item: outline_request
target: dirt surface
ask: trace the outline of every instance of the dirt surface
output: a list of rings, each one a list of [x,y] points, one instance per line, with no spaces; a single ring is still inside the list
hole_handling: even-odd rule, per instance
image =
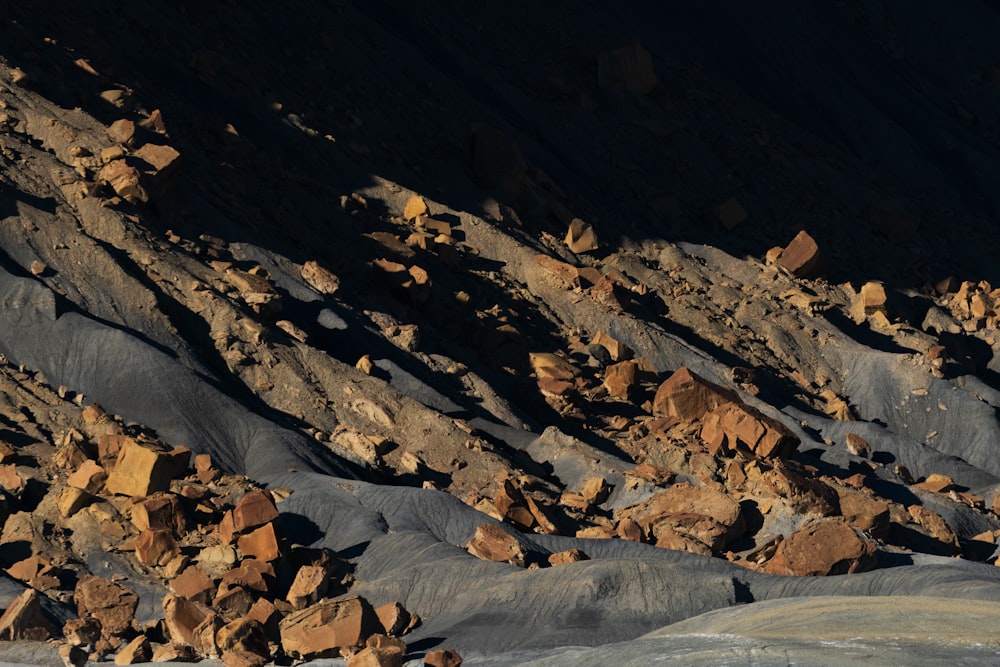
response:
[[[109,660],[143,641],[164,660],[211,659],[225,663],[420,664],[432,649],[455,648],[468,664],[645,664],[660,657],[686,664],[829,664],[834,654],[853,664],[995,664],[1000,646],[986,631],[1000,610],[1000,458],[1000,279],[996,231],[1000,214],[1000,10],[993,2],[954,2],[944,17],[931,2],[685,3],[335,3],[134,3],[0,3],[0,568],[0,658],[26,664]],[[243,601],[277,610],[237,649],[217,627],[207,643],[177,629],[174,596],[220,625],[235,623],[232,578],[206,555],[227,552],[229,568],[271,567],[262,589],[242,581]],[[335,647],[296,648],[294,621],[303,609],[377,609],[395,601],[420,623],[379,626]],[[137,596],[126,625],[88,640],[72,624],[94,614],[78,601],[89,574],[121,584]],[[243,498],[265,498],[280,516],[239,526]],[[177,576],[204,570],[212,592],[182,593]],[[175,508],[170,528],[150,525],[150,500]],[[323,574],[296,598],[297,572]]]

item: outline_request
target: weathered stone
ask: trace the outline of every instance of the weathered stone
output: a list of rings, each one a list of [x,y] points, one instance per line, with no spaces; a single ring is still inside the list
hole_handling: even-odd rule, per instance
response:
[[[91,575],[86,575],[78,582],[74,594],[78,614],[82,619],[91,616],[99,619],[104,637],[119,636],[132,627],[134,616],[139,599],[136,593],[123,585],[116,582]]]
[[[607,500],[612,490],[612,488],[603,477],[591,477],[586,480],[580,492],[584,499],[591,505],[599,505]]]
[[[85,407],[81,412],[81,418],[85,424],[96,424],[106,419],[106,413],[100,405],[96,403],[92,403]]]
[[[191,644],[194,649],[200,656],[209,657],[218,657],[220,653],[220,649],[216,641],[216,635],[219,630],[226,622],[219,614],[213,612],[205,615],[202,621],[197,624],[192,631]]]
[[[256,620],[248,618],[240,618],[223,626],[217,631],[215,639],[217,646],[223,653],[235,651],[245,651],[264,656],[268,656],[268,640],[263,625]]]
[[[327,591],[329,580],[329,573],[328,568],[322,565],[305,565],[299,569],[287,594],[286,599],[294,609],[301,609],[318,601]]]
[[[270,662],[267,655],[262,655],[250,651],[242,650],[234,650],[223,653],[221,657],[221,661],[225,667],[262,667]]]
[[[413,220],[420,216],[427,214],[428,210],[426,202],[418,195],[413,194],[409,197],[404,207],[403,216],[405,220]]]
[[[175,594],[191,601],[207,604],[214,595],[215,587],[212,581],[200,567],[190,565],[180,575],[171,580],[170,586]]]
[[[602,87],[620,90],[639,95],[645,95],[653,91],[659,84],[652,62],[651,54],[636,41],[605,52],[600,55],[598,62],[598,82]]]
[[[680,367],[659,386],[653,401],[653,415],[675,417],[683,421],[701,419],[704,415],[726,402],[738,402],[739,398],[734,391],[714,384],[705,380],[685,367]]]
[[[95,645],[101,639],[102,633],[101,623],[97,618],[90,616],[91,617],[71,619],[64,624],[62,631],[66,641],[71,644],[79,646],[88,645]]]
[[[307,660],[324,657],[337,657],[344,651],[362,647],[368,637],[379,632],[381,628],[378,618],[369,603],[358,595],[334,600],[326,599],[304,609],[290,613],[279,624],[282,648],[291,657]]]
[[[588,560],[590,559],[585,553],[578,549],[573,548],[551,554],[547,560],[549,564],[553,566]]]
[[[171,594],[167,594],[162,601],[162,606],[164,613],[164,622],[170,638],[173,642],[193,646],[195,629],[210,615],[214,613],[205,605]]]
[[[461,655],[453,649],[446,648],[432,650],[425,654],[424,659],[424,665],[428,667],[460,667],[463,661]]]
[[[249,492],[238,502],[233,512],[234,529],[241,533],[251,528],[261,526],[272,521],[278,517],[278,512],[273,497],[268,491],[256,489]]]
[[[538,530],[545,534],[556,534],[558,530],[547,506],[531,497],[532,496],[524,496],[525,504]]]
[[[195,662],[198,658],[193,647],[187,644],[175,642],[170,643],[156,647],[153,653],[152,662]]]
[[[346,664],[347,667],[402,667],[403,663],[403,655],[394,650],[368,647],[348,657]]]
[[[398,602],[393,601],[374,609],[386,635],[399,636],[403,634],[414,625],[414,621],[416,617],[407,610]]]
[[[578,218],[573,218],[570,223],[564,241],[565,245],[575,254],[580,254],[593,251],[598,249],[598,245],[596,234],[591,226]]]
[[[187,530],[187,522],[179,496],[171,493],[161,495],[157,495],[136,503],[132,507],[130,518],[134,526],[140,530],[168,530],[177,538],[181,537]]]
[[[239,537],[237,544],[244,557],[256,558],[263,561],[272,561],[280,557],[280,548],[273,524],[266,524],[252,532]]]
[[[606,349],[610,355],[612,361],[617,362],[629,360],[634,356],[633,350],[623,343],[603,332],[598,332],[591,342],[594,344],[600,345]]]
[[[105,486],[108,492],[115,495],[148,496],[155,492],[168,490],[171,480],[183,476],[190,458],[190,451],[185,447],[178,447],[170,449],[141,444],[129,438],[123,443],[114,468],[108,476]]]
[[[117,195],[133,203],[144,203],[148,201],[149,197],[145,189],[141,184],[141,175],[137,169],[127,164],[125,160],[119,159],[110,162],[102,168],[98,175],[100,181],[108,183]]]
[[[769,462],[750,461],[744,467],[746,477],[744,487],[746,493],[753,496],[776,497],[783,499],[792,511],[799,514],[816,514],[822,516],[831,516],[840,513],[837,492],[820,480],[799,473],[788,463],[777,459]]]
[[[269,562],[252,558],[244,558],[239,565],[223,574],[219,582],[220,586],[239,586],[262,593],[267,592],[270,588],[269,582],[275,578],[275,569]]]
[[[865,439],[854,433],[848,433],[845,438],[845,443],[848,449],[853,454],[865,458],[869,457],[871,454],[871,447]]]
[[[138,635],[123,647],[117,654],[114,659],[115,665],[130,665],[149,661],[152,656],[152,651],[150,643],[145,635]]]
[[[58,653],[63,663],[64,667],[84,667],[88,660],[88,652],[77,646],[67,644],[59,646]]]
[[[482,524],[477,528],[473,537],[466,545],[467,551],[481,560],[509,563],[521,567],[525,566],[525,551],[517,539],[495,524]]]
[[[874,566],[875,545],[859,536],[842,516],[825,519],[800,529],[779,544],[774,555],[763,568],[766,573],[801,576],[820,576],[846,574],[866,571]]]
[[[941,515],[928,508],[916,504],[908,506],[907,510],[914,522],[926,530],[930,537],[944,545],[950,550],[957,552],[959,546],[957,537],[952,529]]]
[[[107,476],[103,467],[93,460],[87,459],[67,479],[67,484],[71,487],[83,490],[90,494],[97,494],[101,489],[105,481]]]
[[[126,119],[118,119],[111,124],[107,129],[108,135],[116,142],[122,144],[131,144],[134,138],[136,127],[133,121]]]
[[[25,590],[10,603],[0,618],[0,640],[21,640],[44,641],[55,635],[55,629],[44,613],[41,605],[39,593],[30,588]]]
[[[135,554],[137,559],[145,565],[162,566],[179,554],[179,548],[170,530],[154,530],[149,529],[141,531],[135,540]]]
[[[859,492],[847,489],[839,486],[834,487],[839,497],[839,503],[841,514],[851,527],[867,533],[877,539],[885,539],[888,535],[890,519],[890,512],[888,504]]]
[[[621,400],[633,400],[638,388],[638,367],[636,362],[630,360],[621,362],[608,366],[605,371],[603,385],[611,397]]]
[[[924,480],[914,485],[914,486],[936,493],[945,494],[955,488],[954,481],[946,475],[935,473],[930,474]]]
[[[323,294],[332,295],[336,293],[340,286],[339,278],[334,274],[320,265],[315,261],[308,261],[303,264],[301,274],[304,280],[312,287]]]
[[[250,591],[240,586],[229,588],[220,588],[212,602],[212,606],[228,623],[246,615],[252,606],[255,598]]]
[[[36,554],[15,563],[6,569],[7,574],[37,590],[44,591],[62,586],[58,576],[58,572],[48,559]]]
[[[789,429],[779,422],[742,403],[726,403],[717,407],[705,417],[701,435],[710,452],[731,455],[739,448],[763,458],[788,458],[793,455],[800,441]]]
[[[627,511],[626,515],[634,519],[644,533],[659,541],[661,532],[668,531],[698,541],[713,551],[720,552],[727,544],[745,534],[746,525],[739,503],[724,492],[720,485],[694,487],[686,483],[673,485],[668,489],[658,493],[639,505]]]
[[[789,244],[784,249],[778,259],[778,264],[797,277],[802,278],[811,278],[819,274],[824,269],[825,261],[815,241],[805,230],[799,232]]]
[[[143,180],[146,190],[154,196],[159,196],[168,188],[172,179],[178,170],[181,160],[180,153],[171,146],[146,143],[133,153],[133,157],[145,163],[149,167],[144,169]]]

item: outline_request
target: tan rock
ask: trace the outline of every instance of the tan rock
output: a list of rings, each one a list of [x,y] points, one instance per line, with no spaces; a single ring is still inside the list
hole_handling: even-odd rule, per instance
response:
[[[403,216],[405,220],[413,220],[420,216],[426,215],[428,211],[427,203],[418,195],[411,195],[408,199],[404,207]]]
[[[107,476],[104,468],[95,461],[87,459],[67,479],[67,484],[72,487],[85,491],[89,494],[97,494],[103,486]]]
[[[695,540],[718,553],[729,543],[742,536],[746,530],[746,525],[739,502],[725,493],[721,485],[707,485],[696,487],[683,483],[674,485],[664,491],[659,492],[639,505],[629,509],[625,515],[634,519],[644,533],[659,541],[663,532],[665,539],[673,534]]]
[[[180,153],[170,145],[146,144],[133,152],[133,157],[148,165],[144,170],[143,177],[147,192],[157,195],[161,194],[168,186],[179,168],[181,161]]]
[[[15,464],[4,464],[0,466],[0,486],[10,494],[19,497],[26,486],[27,481],[23,475],[18,471]]]
[[[152,651],[150,643],[145,635],[138,635],[125,645],[115,656],[114,661],[116,665],[132,665],[137,663],[148,662],[152,656]]]
[[[279,624],[282,647],[286,653],[294,658],[307,660],[324,657],[338,657],[341,652],[362,647],[369,636],[378,633],[381,628],[378,618],[368,602],[358,595],[337,599],[325,599],[307,608],[290,613]]]
[[[94,616],[101,624],[102,632],[105,637],[119,636],[131,628],[139,599],[135,592],[119,583],[88,574],[78,581],[74,594],[74,600],[77,605],[78,617],[83,618]]]
[[[426,653],[424,657],[424,665],[428,667],[460,667],[462,663],[462,657],[455,649],[445,648],[432,650]]]
[[[239,565],[223,574],[219,583],[220,587],[225,586],[232,587],[239,586],[262,593],[268,592],[270,588],[270,581],[273,581],[276,575],[274,568],[269,562],[251,558],[247,558],[241,561]]]
[[[547,272],[561,281],[568,287],[576,287],[580,286],[578,269],[570,264],[566,263],[547,255],[541,254],[537,254],[534,259],[535,263]]]
[[[466,545],[467,551],[481,560],[509,563],[524,568],[526,555],[523,548],[517,539],[495,524],[482,524],[477,528],[473,537]]]
[[[847,523],[853,528],[867,533],[875,538],[884,540],[888,536],[890,519],[890,512],[888,504],[859,492],[838,486],[833,487],[838,494],[841,513]]]
[[[598,244],[596,234],[591,226],[578,218],[573,218],[570,223],[564,241],[565,245],[575,254],[580,254],[593,251],[598,249]]]
[[[0,618],[0,640],[14,641],[19,640],[45,641],[55,635],[55,628],[45,615],[42,608],[39,593],[30,588],[25,590],[10,603]]]
[[[805,230],[799,232],[782,252],[778,259],[778,264],[797,277],[802,278],[809,278],[817,276],[824,269],[825,261],[815,241]]]
[[[302,278],[312,287],[322,294],[331,295],[335,294],[340,286],[339,278],[334,274],[320,265],[315,261],[308,261],[303,264],[301,271]]]
[[[652,62],[651,54],[636,41],[605,52],[600,55],[598,62],[598,81],[600,86],[640,95],[645,95],[653,91],[659,84]]]
[[[774,555],[763,568],[766,573],[801,576],[825,576],[867,571],[874,566],[875,545],[859,536],[842,516],[824,519],[796,531],[778,545]]]
[[[871,447],[865,439],[854,433],[848,433],[845,438],[845,443],[848,449],[853,454],[865,458],[869,457],[871,454]]]
[[[135,554],[137,559],[145,565],[158,566],[164,565],[180,553],[179,547],[173,537],[172,531],[163,529],[159,530],[146,529],[140,532],[135,541]]]
[[[149,197],[145,189],[141,184],[141,175],[137,169],[128,165],[124,159],[116,159],[105,165],[98,174],[98,179],[108,184],[117,195],[130,202],[138,204],[148,202]]]
[[[735,392],[707,381],[685,367],[681,367],[659,386],[653,401],[653,415],[675,417],[685,421],[700,419],[707,413],[727,402],[736,402],[740,400]]]
[[[548,506],[536,500],[530,496],[524,496],[525,504],[539,532],[552,535],[558,533],[558,529],[553,519]]]
[[[604,332],[598,332],[591,341],[594,344],[601,345],[607,350],[611,357],[612,361],[617,362],[629,360],[634,356],[633,350],[623,343]]]
[[[66,622],[63,627],[63,635],[68,643],[79,646],[88,645],[95,645],[101,638],[102,633],[100,621],[93,617],[71,619]]]
[[[346,663],[347,667],[402,667],[403,663],[403,655],[394,650],[371,647],[367,647],[359,652],[349,656]]]
[[[610,365],[605,370],[603,385],[611,397],[627,401],[633,399],[638,389],[638,381],[639,375],[637,362],[629,360]]]
[[[231,588],[220,588],[212,602],[212,606],[226,622],[230,622],[246,615],[254,603],[254,596],[250,591],[240,586],[235,586]]]
[[[644,529],[632,518],[626,516],[619,521],[615,531],[618,537],[637,542],[641,542],[645,541],[646,537]]]
[[[547,560],[550,565],[553,566],[588,560],[590,559],[586,554],[578,549],[573,548],[551,554]]]
[[[181,537],[187,530],[187,523],[183,507],[178,496],[171,493],[164,493],[152,496],[133,505],[130,517],[133,524],[138,530],[168,530],[177,538]]]
[[[952,529],[941,515],[928,508],[918,505],[910,505],[907,510],[914,522],[926,530],[931,537],[949,548],[957,551],[959,546],[957,537]]]
[[[240,618],[221,627],[216,634],[215,640],[218,647],[223,653],[237,651],[244,651],[267,657],[269,655],[267,635],[262,624],[256,620],[248,618]]]
[[[915,486],[935,493],[946,494],[955,488],[954,481],[946,475],[934,473],[929,475],[922,481],[914,485]]]
[[[115,495],[148,496],[155,492],[168,490],[172,479],[182,477],[189,463],[190,451],[185,446],[169,449],[152,445],[140,444],[130,438],[123,443],[114,468],[108,476],[105,486],[107,492]]]
[[[48,265],[43,262],[38,260],[33,260],[29,266],[29,271],[33,274],[31,275],[40,276],[44,274],[48,271]]]
[[[196,661],[198,657],[193,647],[187,644],[174,642],[155,647],[152,658],[152,662],[192,662]]]
[[[60,587],[61,583],[58,577],[58,571],[46,557],[36,554],[15,563],[6,569],[7,574],[37,590],[42,591]]]
[[[126,119],[118,119],[111,124],[107,129],[108,135],[115,141],[120,144],[131,144],[134,138],[136,127],[133,121]]]
[[[591,505],[599,505],[607,500],[612,490],[612,488],[604,478],[600,477],[591,477],[586,480],[580,492],[584,499]]]
[[[242,650],[234,650],[222,654],[221,661],[225,667],[262,667],[270,662],[268,655],[261,655],[253,652]]]

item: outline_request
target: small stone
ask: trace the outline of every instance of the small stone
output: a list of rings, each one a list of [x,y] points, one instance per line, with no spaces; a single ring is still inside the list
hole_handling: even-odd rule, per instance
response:
[[[114,659],[115,665],[130,665],[138,663],[148,662],[152,656],[152,651],[150,643],[145,635],[139,635],[133,639],[120,650]]]
[[[474,536],[466,545],[467,551],[481,560],[509,563],[524,568],[526,555],[523,548],[517,539],[495,524],[482,524],[477,528]]]
[[[428,667],[460,667],[462,663],[462,657],[455,649],[446,648],[432,650],[425,654],[423,664]]]
[[[817,276],[824,268],[825,261],[815,241],[805,230],[799,232],[789,244],[784,249],[778,259],[778,264],[797,277],[802,278],[809,278]]]
[[[419,195],[411,195],[408,199],[404,207],[403,216],[405,220],[413,220],[420,216],[424,215],[429,211],[425,201]]]
[[[845,438],[845,443],[849,451],[854,455],[864,458],[868,458],[871,454],[871,446],[864,438],[854,433],[848,433]]]
[[[32,275],[39,276],[43,275],[48,269],[48,267],[43,261],[35,260],[31,262],[29,269]]]
[[[583,552],[575,548],[551,554],[547,559],[549,564],[553,566],[588,560],[590,558]]]
[[[322,294],[331,295],[335,294],[341,285],[338,277],[320,265],[315,261],[308,261],[303,264],[301,271],[302,278],[312,287]]]
[[[44,613],[41,604],[39,592],[30,588],[25,590],[10,603],[0,618],[0,640],[21,640],[44,641],[55,635],[55,629]]]
[[[594,251],[598,249],[598,244],[595,232],[590,225],[575,217],[570,223],[564,241],[567,246],[573,253],[578,254]]]

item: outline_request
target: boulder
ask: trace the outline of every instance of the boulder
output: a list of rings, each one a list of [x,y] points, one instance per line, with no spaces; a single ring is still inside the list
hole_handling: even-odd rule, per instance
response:
[[[92,575],[87,575],[78,581],[74,594],[74,600],[77,605],[78,617],[83,618],[94,616],[101,624],[102,632],[105,637],[120,636],[132,627],[139,599],[135,592],[119,583]]]
[[[603,384],[609,395],[616,399],[628,401],[634,398],[638,388],[638,366],[635,361],[629,360],[610,365],[606,369]]]
[[[10,603],[0,618],[0,640],[14,641],[19,640],[45,641],[55,635],[55,628],[43,612],[39,593],[31,588],[25,590]]]
[[[799,576],[824,576],[862,572],[874,567],[876,546],[865,538],[861,538],[842,516],[824,519],[795,531],[778,545],[773,557],[766,563],[763,569],[766,573]]]
[[[425,654],[424,659],[424,665],[428,667],[460,667],[462,663],[462,657],[455,649],[445,648],[432,650]]]
[[[730,402],[718,406],[704,418],[701,437],[710,452],[732,455],[738,448],[762,458],[791,458],[800,443],[799,438],[780,422],[761,413],[755,409],[741,403]]]
[[[801,278],[811,278],[820,274],[824,267],[825,261],[816,242],[805,230],[799,232],[783,250],[777,260],[778,264],[795,276]]]
[[[694,486],[684,483],[672,485],[668,490],[659,492],[639,505],[626,511],[625,516],[631,517],[643,532],[657,542],[661,539],[673,539],[674,534],[695,540],[714,552],[721,551],[725,546],[745,533],[746,525],[739,503],[727,494],[721,485]]]
[[[187,468],[191,452],[185,447],[168,448],[154,444],[141,444],[130,438],[124,441],[118,454],[114,468],[108,476],[105,486],[108,493],[135,497],[139,496],[146,497],[158,491],[168,491],[171,480],[182,477]]]
[[[302,610],[292,612],[279,623],[282,649],[291,657],[306,660],[324,657],[338,657],[343,652],[362,647],[369,636],[377,633],[382,629],[375,612],[365,599],[357,595],[338,599],[325,599]]]
[[[686,421],[701,419],[705,414],[726,403],[739,401],[737,394],[733,391],[707,381],[685,367],[680,367],[666,380],[659,386],[653,401],[653,414],[657,416],[674,417]]]
[[[469,553],[482,560],[510,563],[524,568],[526,554],[519,541],[496,524],[482,524],[477,528],[475,533],[466,546]]]
[[[269,523],[278,517],[278,512],[273,498],[268,491],[256,489],[249,492],[239,501],[233,511],[233,520],[235,532],[241,533],[253,528]]]

